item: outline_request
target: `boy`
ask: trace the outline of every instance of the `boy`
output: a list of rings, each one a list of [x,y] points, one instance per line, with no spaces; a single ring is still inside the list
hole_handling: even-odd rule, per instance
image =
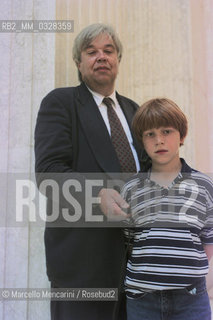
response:
[[[205,276],[208,272],[208,262],[213,254],[213,183],[209,177],[189,167],[184,160],[179,158],[179,148],[184,142],[187,132],[187,120],[184,114],[172,100],[164,99],[153,99],[145,103],[137,111],[133,120],[133,131],[147,153],[146,173],[141,173],[134,176],[126,183],[121,193],[130,206],[131,217],[129,221],[132,225],[125,232],[133,249],[128,260],[125,287],[127,298],[127,319],[132,320],[211,320],[211,311],[206,286]]]

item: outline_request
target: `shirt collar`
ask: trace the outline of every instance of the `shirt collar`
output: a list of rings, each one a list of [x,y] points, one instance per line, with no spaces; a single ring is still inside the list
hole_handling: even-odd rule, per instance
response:
[[[186,179],[192,171],[196,171],[192,169],[186,162],[183,158],[180,158],[182,166],[181,165],[181,169],[177,176],[174,180],[172,184],[172,185],[178,182],[178,181]],[[151,166],[144,175],[144,177],[145,181],[150,182],[151,170]]]
[[[98,106],[100,107],[100,106],[102,102],[105,97],[105,96],[102,95],[92,90],[87,86],[88,89],[91,93],[92,94],[95,101]],[[114,90],[113,92],[110,96],[106,96],[112,99],[114,103],[115,106],[117,104],[116,93]]]
[[[183,158],[180,158],[182,165],[181,170],[181,174],[188,173],[192,173],[190,172],[194,171],[186,162]]]

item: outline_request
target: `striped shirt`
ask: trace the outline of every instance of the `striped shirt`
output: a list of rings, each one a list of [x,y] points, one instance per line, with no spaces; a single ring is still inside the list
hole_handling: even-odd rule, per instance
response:
[[[125,229],[125,234],[132,246],[132,251],[127,264],[127,270],[125,282],[125,288],[129,297],[133,297],[144,292],[148,292],[159,290],[179,289],[191,285],[208,273],[208,260],[202,244],[213,244],[213,182],[209,177],[189,167],[182,158],[182,167],[181,171],[171,185],[166,188],[150,180],[150,172],[137,174],[130,179],[123,187],[121,194],[130,205],[131,213],[131,217],[128,223],[129,227]]]

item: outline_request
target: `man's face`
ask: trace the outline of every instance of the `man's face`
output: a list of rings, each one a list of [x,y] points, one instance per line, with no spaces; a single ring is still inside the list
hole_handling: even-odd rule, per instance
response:
[[[108,88],[114,90],[114,85],[116,77],[118,73],[119,62],[116,48],[112,39],[109,35],[103,33],[97,36],[90,44],[81,54],[81,62],[78,64],[78,68],[81,74],[83,80],[92,90],[96,91],[102,87]]]

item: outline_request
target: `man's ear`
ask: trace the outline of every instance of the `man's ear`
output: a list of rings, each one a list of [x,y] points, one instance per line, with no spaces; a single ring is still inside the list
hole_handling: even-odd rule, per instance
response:
[[[80,63],[81,62],[73,59],[75,64],[78,69],[79,69]]]

